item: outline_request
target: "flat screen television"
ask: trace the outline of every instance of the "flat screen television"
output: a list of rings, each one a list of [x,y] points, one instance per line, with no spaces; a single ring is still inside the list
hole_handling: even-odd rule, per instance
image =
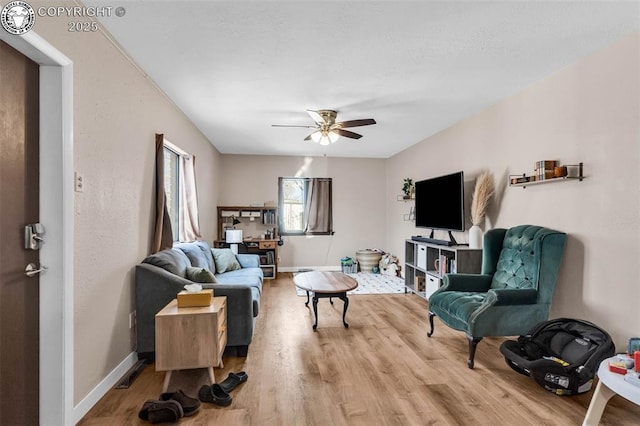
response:
[[[464,173],[461,171],[459,172],[415,182],[415,225],[419,227],[452,231],[465,231],[464,192]]]

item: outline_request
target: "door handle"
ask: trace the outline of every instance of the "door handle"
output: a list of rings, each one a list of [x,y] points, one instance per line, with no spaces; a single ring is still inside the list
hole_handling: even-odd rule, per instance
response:
[[[40,265],[40,267],[33,263],[30,263],[26,266],[25,271],[25,275],[29,277],[33,277],[37,275],[46,271],[47,267]]]

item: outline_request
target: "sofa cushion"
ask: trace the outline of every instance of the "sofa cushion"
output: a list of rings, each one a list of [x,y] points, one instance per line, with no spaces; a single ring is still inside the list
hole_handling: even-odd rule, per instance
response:
[[[186,277],[186,268],[192,266],[189,259],[182,251],[174,249],[167,249],[151,255],[144,259],[142,263],[150,264],[162,268],[169,272],[184,278]]]
[[[195,267],[187,267],[186,272],[186,278],[196,283],[218,283],[213,273],[209,270],[205,268]]]
[[[445,291],[432,296],[429,300],[429,310],[434,313],[448,325],[453,328],[460,330],[467,330],[467,325],[472,314],[484,303],[487,293],[481,292]]]
[[[174,245],[174,247],[184,252],[191,262],[192,266],[207,269],[215,273],[215,265],[210,247],[205,241],[195,241],[197,242],[181,243]]]
[[[211,249],[215,265],[215,271],[220,274],[227,272],[241,269],[240,265],[231,249],[226,248],[224,249]]]
[[[241,269],[227,272],[223,274],[216,274],[217,283],[228,284],[242,284],[257,288],[261,293],[263,274],[261,268],[243,268]]]

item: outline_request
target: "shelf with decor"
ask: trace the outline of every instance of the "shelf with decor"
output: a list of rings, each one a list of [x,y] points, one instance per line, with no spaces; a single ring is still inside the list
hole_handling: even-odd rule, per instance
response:
[[[406,221],[415,221],[415,206],[411,205],[410,208],[409,213],[404,214],[403,216],[403,220]],[[397,195],[397,201],[408,202],[416,201],[415,200],[415,194],[413,193],[410,195]]]
[[[558,171],[551,172],[551,170],[529,176],[525,174],[519,175],[509,175],[509,186],[526,188],[527,186],[574,180],[581,181],[585,178],[584,173],[584,166],[582,162],[579,163],[560,166],[555,166],[555,169],[561,169]],[[569,175],[569,168],[571,168],[571,175]]]
[[[266,279],[275,279],[277,275],[278,251],[279,234],[278,229],[278,208],[274,206],[218,206],[218,236],[213,245],[218,248],[225,248],[231,246],[226,237],[226,231],[230,229],[243,230],[242,243],[238,245],[238,253],[258,254],[260,260],[260,266]]]

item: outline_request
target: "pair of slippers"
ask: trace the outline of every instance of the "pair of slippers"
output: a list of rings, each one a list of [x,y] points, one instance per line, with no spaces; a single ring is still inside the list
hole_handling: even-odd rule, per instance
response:
[[[176,392],[166,393],[161,394],[159,400],[154,400],[146,401],[138,414],[139,418],[152,423],[177,422],[180,418],[192,416],[198,412],[201,405],[199,400],[188,396],[182,392],[181,389]]]
[[[221,383],[212,384],[211,386],[205,385],[200,388],[198,396],[201,401],[215,404],[221,406],[230,406],[232,399],[229,393],[241,384],[247,381],[248,375],[244,372],[239,372],[237,373],[229,373],[228,377]]]

